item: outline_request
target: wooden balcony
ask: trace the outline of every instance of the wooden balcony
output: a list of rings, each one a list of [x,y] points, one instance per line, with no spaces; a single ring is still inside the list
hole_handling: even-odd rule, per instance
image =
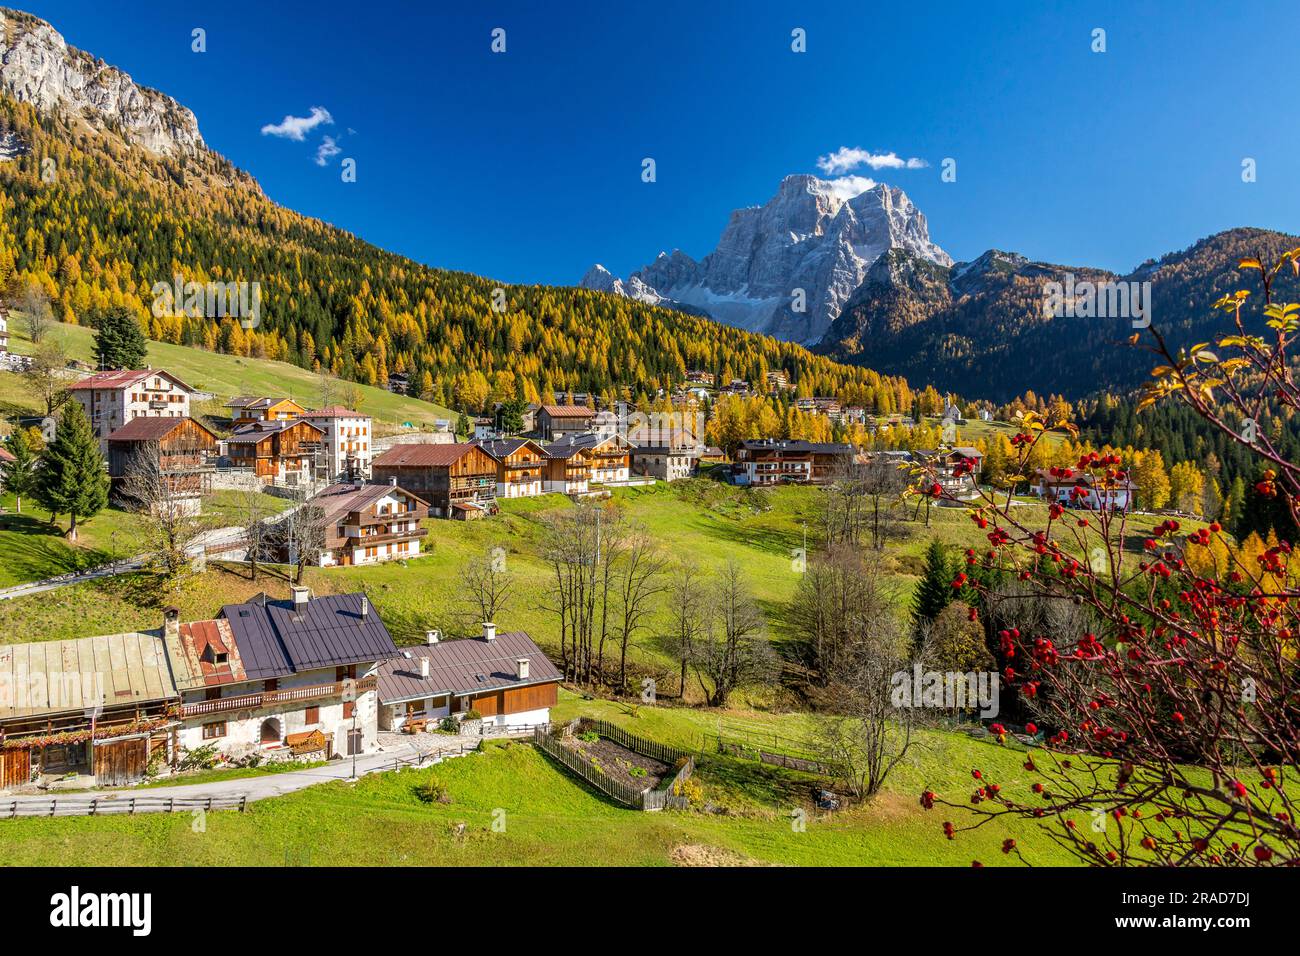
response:
[[[338,681],[325,684],[311,685],[183,704],[181,710],[182,717],[200,716],[237,710],[251,710],[273,707],[282,704],[342,695],[346,682]],[[377,688],[377,678],[372,676],[355,680],[357,695]]]

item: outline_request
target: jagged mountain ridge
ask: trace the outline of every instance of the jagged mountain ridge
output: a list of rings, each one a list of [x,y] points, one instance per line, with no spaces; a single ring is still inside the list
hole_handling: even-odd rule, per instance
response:
[[[1053,317],[1044,313],[1045,283],[1064,282],[1067,272],[1078,282],[1151,282],[1151,318],[1173,346],[1211,339],[1227,330],[1222,314],[1210,308],[1218,298],[1239,288],[1255,288],[1236,265],[1243,256],[1257,256],[1266,261],[1300,244],[1295,235],[1242,227],[1215,234],[1182,251],[1148,261],[1124,276],[1087,267],[1034,262],[1019,254],[990,250],[975,260],[947,268],[913,258],[898,249],[873,269],[816,350],[836,359],[866,365],[883,372],[913,376],[939,388],[1005,401],[1025,391],[1079,397],[1104,389],[1126,391],[1145,381],[1154,362],[1149,352],[1127,345],[1134,327],[1126,318]],[[1282,275],[1275,286],[1280,295],[1300,295],[1294,276]]]
[[[115,129],[129,141],[158,155],[193,154],[205,147],[194,114],[172,98],[156,90],[136,84],[128,74],[68,44],[51,25],[27,13],[0,6],[0,91],[18,101],[30,103],[43,113],[58,113],[84,122],[98,130]]]
[[[840,185],[808,175],[787,176],[767,204],[734,211],[714,251],[697,261],[680,250],[663,254],[622,281],[597,264],[590,269],[579,285],[654,303],[701,310],[718,320],[745,329],[808,345],[819,342],[875,261],[890,249],[901,249],[928,261],[950,266],[952,259],[930,239],[926,219],[901,190],[881,183],[854,195],[845,195]],[[796,290],[803,290],[804,312],[795,307]]]

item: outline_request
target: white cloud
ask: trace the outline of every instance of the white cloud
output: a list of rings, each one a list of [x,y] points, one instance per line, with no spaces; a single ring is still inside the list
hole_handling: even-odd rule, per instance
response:
[[[872,153],[859,147],[842,147],[835,151],[818,159],[817,166],[824,174],[833,175],[848,172],[864,165],[874,170],[885,169],[915,169],[924,168],[930,165],[924,160],[916,157],[904,159],[892,151],[885,153]]]
[[[866,177],[854,175],[827,180],[833,195],[846,200],[851,199],[863,193],[877,185],[876,181]]]
[[[332,125],[334,121],[329,111],[322,107],[317,106],[311,108],[309,116],[305,117],[296,117],[288,114],[280,123],[264,125],[261,129],[262,135],[270,135],[289,139],[295,141],[303,141],[308,133],[322,124]]]
[[[325,166],[330,158],[337,155],[342,152],[341,147],[339,147],[335,138],[330,136],[326,135],[318,147],[315,159],[316,164],[320,166]]]

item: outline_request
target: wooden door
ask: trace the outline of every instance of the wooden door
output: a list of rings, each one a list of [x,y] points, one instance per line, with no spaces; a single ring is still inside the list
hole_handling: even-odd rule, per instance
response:
[[[94,750],[94,774],[98,786],[122,786],[135,782],[144,776],[148,760],[148,741],[144,737],[125,741],[96,743]]]

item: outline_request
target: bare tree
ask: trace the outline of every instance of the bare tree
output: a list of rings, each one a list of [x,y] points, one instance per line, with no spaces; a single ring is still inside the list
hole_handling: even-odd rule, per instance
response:
[[[499,546],[463,564],[460,575],[461,593],[468,608],[466,617],[472,617],[479,622],[494,622],[512,597],[515,580],[513,574],[507,570],[505,549]]]
[[[51,415],[69,398],[65,374],[68,358],[62,343],[53,338],[42,343],[33,354],[31,364],[23,374],[27,387],[44,403],[46,415]]]
[[[864,553],[849,545],[839,544],[809,562],[789,609],[789,620],[796,632],[805,636],[807,665],[815,672],[815,682],[822,687],[829,684],[853,654],[855,646],[883,628],[890,628],[902,595],[882,568],[880,556],[873,552]]]
[[[597,675],[603,677],[603,649],[608,630],[609,599],[613,583],[613,565],[621,551],[624,521],[615,509],[593,502],[582,502],[573,508],[544,517],[546,529],[543,551],[552,573],[546,608],[560,617],[562,670],[571,679],[590,684]]]
[[[214,522],[198,513],[201,501],[187,475],[168,472],[156,449],[145,446],[131,455],[127,462],[117,490],[119,501],[138,513],[142,547],[150,556],[150,564],[172,587],[178,587],[193,572],[195,555],[201,554],[200,537],[214,526]]]
[[[319,506],[304,499],[289,511],[277,518],[267,522],[262,532],[266,550],[280,556],[291,566],[294,584],[300,584],[306,566],[319,558],[326,545],[327,533],[324,510]]]
[[[617,687],[622,693],[627,691],[626,665],[628,649],[634,638],[645,626],[652,609],[652,598],[666,589],[661,576],[666,562],[660,553],[654,540],[642,526],[630,528],[615,575],[615,595],[617,619],[615,625],[620,657]]]
[[[835,466],[830,483],[821,497],[820,519],[824,544],[828,548],[843,545],[857,546],[867,537],[875,550],[882,550],[887,539],[898,534],[902,494],[906,486],[906,476],[894,463],[878,456],[864,463],[845,458]]]
[[[272,512],[264,504],[262,492],[254,485],[250,485],[244,491],[241,503],[241,512],[242,524],[247,544],[247,559],[249,563],[251,580],[256,581],[259,573],[260,561],[263,559],[269,536],[273,533],[267,524]]]
[[[39,345],[44,339],[54,321],[52,309],[44,289],[37,282],[28,282],[18,297],[17,308],[24,313],[26,330],[29,338],[33,345]]]
[[[855,644],[851,654],[842,659],[830,685],[818,695],[818,702],[825,715],[820,721],[815,741],[824,761],[835,766],[851,793],[860,798],[876,794],[892,771],[905,757],[912,744],[917,711],[910,699],[897,707],[893,695],[895,674],[909,675],[909,664],[901,650],[905,645],[903,629],[892,617],[893,627],[882,627]]]
[[[679,695],[684,699],[685,695],[689,663],[692,658],[695,641],[710,629],[712,608],[709,602],[704,577],[696,564],[688,561],[679,565],[673,572],[667,588],[667,607],[670,623],[664,642],[667,648],[680,663]]]
[[[732,693],[743,686],[771,683],[777,674],[778,664],[775,652],[767,638],[764,616],[749,591],[738,566],[734,561],[728,563],[709,598],[716,609],[715,625],[697,636],[691,644],[691,661],[709,706],[724,707]]]

